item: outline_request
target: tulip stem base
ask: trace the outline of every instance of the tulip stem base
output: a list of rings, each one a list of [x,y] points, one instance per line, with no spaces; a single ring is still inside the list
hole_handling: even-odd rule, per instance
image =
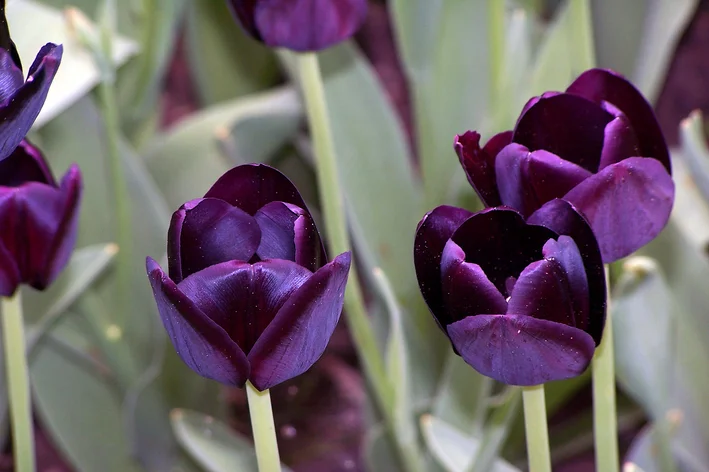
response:
[[[28,367],[26,355],[26,349],[23,317],[20,292],[18,291],[13,297],[7,298],[3,297],[1,303],[3,340],[4,344],[10,416],[12,431],[13,451],[16,472],[35,472],[34,442]]]
[[[259,472],[281,472],[281,467],[276,433],[272,410],[269,390],[259,391],[248,381],[246,387],[248,403]]]
[[[524,387],[522,393],[524,412],[527,454],[530,472],[551,472],[551,461],[546,410],[544,385],[536,385],[538,386]]]
[[[618,472],[620,463],[618,445],[618,435],[614,362],[613,336],[610,299],[610,281],[608,275],[608,266],[606,266],[606,282],[608,287],[607,306],[607,312],[604,331],[601,343],[597,349],[592,363],[593,405],[596,470],[606,472]]]

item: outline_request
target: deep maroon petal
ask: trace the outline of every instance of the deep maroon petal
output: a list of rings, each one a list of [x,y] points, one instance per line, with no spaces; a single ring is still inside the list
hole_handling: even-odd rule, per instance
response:
[[[0,47],[0,106],[6,106],[15,93],[24,83],[24,77],[21,70],[15,61],[10,51]]]
[[[589,318],[586,330],[593,338],[597,345],[600,343],[605,322],[606,310],[606,284],[603,263],[597,240],[589,224],[573,206],[567,201],[557,199],[549,202],[528,218],[527,223],[547,227],[558,234],[570,236],[574,241],[582,257],[588,282],[589,296]]]
[[[25,139],[15,149],[8,157],[0,162],[0,186],[12,187],[16,187],[26,182],[35,182],[44,183],[56,187],[56,182],[46,161],[39,149],[34,146]]]
[[[577,376],[585,371],[592,359],[595,347],[593,339],[581,330],[562,324],[527,316],[490,314],[469,317],[448,326],[449,336],[464,360],[482,374],[509,385],[530,386]]]
[[[247,33],[256,39],[261,40],[261,36],[256,27],[254,17],[255,6],[261,0],[229,0],[228,3],[237,21],[244,29]]]
[[[81,173],[77,165],[73,164],[64,176],[60,185],[61,201],[58,206],[57,220],[58,225],[54,233],[54,239],[48,253],[41,279],[35,287],[42,289],[53,282],[69,261],[76,243],[78,229],[80,204],[82,191],[82,178]]]
[[[504,148],[498,155],[496,161],[497,186],[502,203],[518,210],[524,215],[528,216],[547,202],[555,198],[561,197],[585,179],[592,175],[589,171],[575,164],[544,150],[530,152],[526,147],[516,143],[512,143]]]
[[[431,312],[442,328],[442,321],[447,319],[443,298],[441,275],[441,260],[442,254],[448,240],[463,221],[470,217],[472,213],[464,209],[448,206],[440,206],[425,215],[418,226],[415,238],[414,251],[414,261],[417,278],[421,293]]]
[[[445,318],[441,317],[439,321],[442,325],[447,325],[465,318],[479,314],[502,313],[507,312],[507,303],[504,296],[487,277],[478,264],[465,262],[465,252],[454,242],[449,240],[443,252],[441,264],[443,295],[446,309]]]
[[[546,98],[541,98],[520,117],[514,132],[513,141],[525,146],[531,151],[543,149],[550,152],[591,172],[595,172],[599,165],[604,139],[604,128],[614,117],[598,105],[579,96],[568,94],[559,94]]]
[[[503,208],[493,208],[484,210],[473,215],[460,225],[451,238],[465,253],[465,260],[479,265],[488,278],[501,293],[505,294],[509,277],[518,277],[524,268],[533,262],[542,259],[542,247],[548,239],[558,237],[555,233],[543,227],[527,225],[521,215],[514,210]]]
[[[281,307],[295,290],[299,288],[313,273],[291,261],[274,259],[253,264],[237,261],[230,261],[208,267],[187,277],[177,287],[196,304],[198,308],[227,332],[232,340],[248,355],[254,344],[274,318]]]
[[[553,259],[544,259],[532,263],[524,269],[517,280],[509,300],[507,313],[511,315],[525,315],[576,327],[575,314],[567,277],[559,262]]]
[[[0,240],[0,296],[11,296],[22,281],[17,259],[14,252],[15,244],[15,232],[13,226],[6,226],[7,229],[1,233]],[[15,221],[16,209],[14,192],[7,189],[0,189],[0,218],[6,225],[11,224]]]
[[[183,205],[184,215],[181,226],[170,227],[167,238],[179,238],[179,255],[181,270],[176,279],[180,280],[209,266],[232,260],[249,261],[255,253],[261,239],[261,233],[255,218],[222,200],[207,198],[194,200]],[[174,221],[178,225],[181,217],[177,217]],[[169,247],[174,247],[175,243],[170,241]]]
[[[552,91],[547,91],[541,95],[530,98],[527,102],[523,107],[522,111],[520,113],[517,124],[519,123],[519,119],[533,106],[538,102],[543,99],[555,96],[560,94],[560,92]]]
[[[674,200],[674,184],[670,175],[661,163],[655,159],[638,157],[628,159],[610,166],[583,182],[567,194],[564,199],[572,203],[588,220],[598,240],[604,262],[610,263],[630,254],[654,239],[667,224]]]
[[[0,160],[5,159],[19,144],[29,131],[38,115],[44,103],[51,84],[59,66],[62,54],[62,46],[49,43],[41,49],[30,69],[27,81],[15,92],[14,96],[6,106],[0,108]]]
[[[252,368],[250,380],[258,390],[265,390],[307,371],[322,355],[338,322],[343,306],[344,295],[351,259],[350,253],[343,253],[320,269],[293,293],[258,340],[249,354],[248,358]]]
[[[245,354],[234,341],[230,339],[227,333],[212,320],[205,315],[167,276],[153,259],[147,257],[146,266],[160,316],[167,332],[179,356],[189,367],[200,375],[227,385],[243,386],[248,378],[250,369]]]
[[[568,293],[574,315],[574,326],[587,331],[589,320],[590,301],[589,296],[589,287],[583,259],[577,246],[571,237],[563,235],[556,240],[551,239],[544,245],[543,252],[545,259],[556,261],[563,271],[564,286]]]
[[[367,11],[367,0],[263,0],[255,2],[253,22],[261,40],[267,45],[273,47],[283,47],[297,51],[315,51],[322,50],[349,38],[357,31],[364,21]],[[236,0],[232,0],[233,3],[240,3]]]
[[[604,133],[604,143],[598,170],[602,170],[609,165],[619,162],[629,157],[642,155],[641,151],[637,138],[628,118],[619,110],[610,104],[602,103],[603,107],[616,117],[606,126]]]
[[[498,206],[501,204],[497,189],[495,178],[495,155],[490,155],[484,151],[480,146],[480,134],[474,131],[468,131],[461,135],[456,135],[454,143],[454,148],[469,182],[480,198],[484,205],[489,206]]]
[[[490,156],[494,159],[495,156],[506,146],[512,142],[513,132],[512,130],[508,130],[497,134],[490,138],[483,147],[483,152]]]
[[[259,209],[270,202],[277,201],[293,204],[307,211],[307,208],[298,191],[291,181],[279,171],[269,166],[261,164],[248,164],[235,167],[222,175],[206,194],[204,198],[215,198],[223,200],[243,210],[253,216]]]
[[[599,69],[592,69],[582,73],[568,88],[566,92],[581,96],[599,104],[606,101],[612,104],[623,112],[628,118],[638,139],[641,151],[640,155],[658,159],[669,172],[671,168],[669,153],[663,134],[651,106],[638,90],[621,75],[609,70]]]
[[[270,259],[284,259],[293,261],[305,267],[312,272],[316,271],[324,261],[324,253],[319,235],[312,219],[307,211],[294,205],[281,202],[271,202],[258,210],[254,217],[258,224],[261,231],[261,240],[256,253],[261,260]]]

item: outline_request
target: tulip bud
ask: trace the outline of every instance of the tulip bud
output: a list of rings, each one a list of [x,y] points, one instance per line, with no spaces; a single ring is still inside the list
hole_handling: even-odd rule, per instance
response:
[[[230,385],[243,386],[248,379],[257,389],[264,390],[304,372],[322,355],[341,314],[351,255],[345,252],[326,265],[323,246],[312,218],[296,188],[283,174],[268,166],[255,164],[236,167],[222,176],[203,198],[185,203],[173,216],[168,234],[168,276],[153,259],[147,259],[147,269],[161,318],[177,352],[186,364],[200,375]]]

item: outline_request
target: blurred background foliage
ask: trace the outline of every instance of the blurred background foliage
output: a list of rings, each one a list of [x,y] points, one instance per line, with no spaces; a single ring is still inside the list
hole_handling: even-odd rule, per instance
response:
[[[163,332],[145,274],[144,257],[164,258],[166,231],[172,211],[187,200],[201,196],[222,173],[236,164],[260,161],[279,167],[294,181],[317,216],[317,194],[303,109],[289,59],[246,38],[229,15],[225,2],[213,0],[7,0],[8,23],[24,63],[29,63],[42,43],[64,43],[64,60],[31,137],[44,151],[57,174],[76,161],[84,173],[85,188],[78,248],[62,278],[44,294],[25,289],[32,383],[40,445],[40,467],[82,471],[255,471],[244,394],[202,379],[183,366]],[[451,352],[420,297],[412,265],[413,233],[423,212],[439,204],[479,207],[451,148],[454,134],[478,128],[485,139],[498,130],[510,128],[527,98],[544,91],[564,89],[577,74],[593,66],[610,67],[630,77],[653,103],[658,101],[678,42],[691,19],[703,15],[705,36],[709,6],[698,0],[392,0],[372,2],[368,21],[356,40],[320,54],[351,232],[381,348],[389,354],[403,427],[419,448],[427,471],[511,471],[524,469],[524,446],[518,390],[504,389],[473,371]],[[617,375],[620,388],[619,419],[626,459],[646,471],[709,471],[709,346],[709,292],[705,286],[709,277],[709,154],[702,115],[696,111],[680,123],[662,120],[672,144],[677,197],[671,223],[656,241],[613,269]],[[341,325],[324,357],[310,373],[273,390],[282,456],[294,471],[399,469],[378,414],[369,401],[345,327]],[[548,410],[552,418],[552,453],[556,463],[579,471],[593,444],[588,376],[547,385]],[[119,248],[107,137],[117,138],[119,155],[128,180],[128,211],[133,225],[129,247]],[[0,387],[0,440],[8,444],[7,401]],[[99,85],[117,97],[118,121],[97,89]],[[679,99],[687,112],[698,105],[689,94],[663,105],[671,109]],[[124,263],[130,272],[130,284],[117,284],[117,267]],[[706,91],[709,77],[695,79]]]

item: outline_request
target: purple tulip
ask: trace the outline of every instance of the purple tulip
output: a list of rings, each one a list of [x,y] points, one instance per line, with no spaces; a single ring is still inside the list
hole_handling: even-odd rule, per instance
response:
[[[60,63],[63,51],[62,47],[50,43],[43,46],[30,68],[28,76],[25,81],[17,56],[13,52],[0,47],[0,161],[8,157],[26,136],[40,112]]]
[[[147,258],[147,270],[161,318],[177,352],[184,362],[198,374],[228,385],[243,386],[248,379],[261,391],[299,375],[310,368],[322,355],[341,314],[351,255],[345,252],[326,265],[323,247],[315,224],[295,186],[280,172],[268,166],[253,164],[234,168],[222,176],[203,198],[187,202],[173,215],[168,234],[168,276],[153,259]]]
[[[327,48],[351,37],[364,22],[367,11],[367,0],[229,0],[229,5],[238,21],[249,35],[271,47],[282,47],[297,51],[318,51]]]
[[[77,234],[79,206],[82,184],[80,171],[76,165],[72,165],[58,185],[55,180],[46,161],[38,149],[25,140],[4,160],[0,162],[0,218],[5,228],[0,234],[0,296],[11,296],[22,282],[42,291],[53,281],[68,262],[75,244]]]
[[[567,201],[556,199],[550,201],[525,220],[519,212],[506,207],[489,208],[477,213],[454,207],[441,206],[428,213],[419,224],[415,238],[414,260],[419,286],[429,308],[439,325],[448,336],[456,352],[480,373],[510,385],[535,385],[580,375],[588,366],[601,339],[605,320],[606,293],[602,259],[592,230],[583,217]]]
[[[478,133],[471,131],[456,137],[455,148],[469,181],[487,206],[507,205],[527,216],[554,198],[562,198],[572,203],[588,220],[596,235],[605,262],[612,262],[630,254],[655,238],[667,223],[674,200],[674,192],[669,153],[658,123],[650,105],[633,85],[621,76],[608,70],[593,69],[585,72],[572,83],[565,93],[549,92],[530,100],[525,106],[514,130],[497,134],[481,149]]]

